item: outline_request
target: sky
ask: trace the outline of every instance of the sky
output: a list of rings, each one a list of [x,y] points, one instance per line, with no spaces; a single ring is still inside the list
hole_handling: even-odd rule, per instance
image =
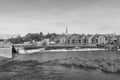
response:
[[[87,33],[94,34],[98,33],[101,34],[106,34],[113,33],[120,34],[120,0],[0,0],[0,34],[19,34],[24,35],[28,33],[36,33],[40,32],[47,33],[65,33],[66,25],[68,28],[68,32],[71,33],[82,33],[89,34]]]

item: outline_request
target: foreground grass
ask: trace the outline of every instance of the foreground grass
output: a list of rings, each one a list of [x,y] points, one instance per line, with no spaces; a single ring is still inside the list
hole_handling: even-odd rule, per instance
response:
[[[21,61],[17,60],[10,60],[6,61],[8,60],[3,61],[5,60],[1,61],[5,63],[3,64],[1,64],[0,67],[0,72],[5,71],[12,71],[12,70],[17,68],[24,67],[34,68],[39,65],[54,65],[69,66],[75,66],[84,67],[98,69],[109,72],[120,72],[120,57],[106,58],[101,58],[87,59],[76,57],[65,57],[65,58],[53,60],[43,61],[45,62],[40,62],[36,60]]]
[[[120,72],[120,57],[108,58],[99,58],[91,59],[87,59],[76,57],[66,57],[68,58],[60,59],[61,60],[48,61],[48,64],[56,65],[69,66],[75,66],[88,68],[99,69],[106,72],[110,72],[115,73],[116,72]]]
[[[66,79],[61,79],[63,78],[59,76],[55,74],[54,74],[47,76],[49,75],[44,74],[42,70],[43,70],[41,66],[45,65],[56,66],[54,65],[59,66],[71,66],[76,67],[76,66],[80,68],[82,67],[87,68],[99,69],[103,71],[112,73],[116,73],[120,72],[120,57],[106,58],[101,58],[103,57],[99,58],[89,59],[82,58],[75,56],[73,57],[67,57],[60,59],[51,60],[40,62],[37,60],[32,60],[22,61],[10,59],[5,59],[1,61],[0,62],[0,80],[61,80],[59,79],[64,80],[68,80]]]
[[[50,74],[48,75],[44,73],[42,66],[43,64],[47,64],[45,63],[47,62],[41,63],[36,60],[22,61],[14,60],[13,60],[6,62],[6,63],[0,66],[0,80],[68,80],[65,78],[62,79],[60,76],[61,75],[54,74]]]

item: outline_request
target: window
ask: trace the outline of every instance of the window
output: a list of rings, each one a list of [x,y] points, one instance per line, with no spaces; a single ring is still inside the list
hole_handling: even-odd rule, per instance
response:
[[[98,39],[96,39],[96,43],[98,43]]]
[[[79,43],[81,43],[81,40],[79,40]]]

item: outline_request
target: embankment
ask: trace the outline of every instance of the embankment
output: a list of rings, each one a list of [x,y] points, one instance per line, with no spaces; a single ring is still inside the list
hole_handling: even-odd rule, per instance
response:
[[[110,72],[119,72],[120,70],[120,54],[119,54],[120,52],[114,51],[89,51],[83,52],[85,51],[81,52],[82,51],[78,52],[74,51],[76,52],[47,52],[35,53],[31,54],[17,55],[15,56],[14,60],[19,60],[23,61],[36,60],[43,64],[55,65],[68,66],[72,66],[85,67],[90,68],[99,69],[103,71]]]
[[[32,67],[39,65],[45,65],[56,66],[54,65],[59,66],[63,66],[67,67],[70,66],[82,68],[88,68],[97,69],[101,70],[105,72],[116,73],[120,73],[120,57],[118,58],[111,58],[107,59],[103,58],[90,59],[86,59],[74,57],[68,57],[61,59],[51,60],[40,62],[37,60],[30,60],[24,61],[16,60],[12,60],[3,65],[0,65],[0,68],[1,70],[5,70],[4,69],[7,68],[7,70],[11,68],[8,67],[12,67],[18,65],[20,65],[18,66],[25,65],[23,66],[27,65],[29,66],[30,65],[34,66]],[[5,68],[3,69],[1,69],[1,68]],[[28,63],[29,61],[29,65]]]
[[[1,46],[0,47],[0,56],[8,58],[12,58],[12,46],[10,45],[3,45]]]
[[[112,72],[113,73],[120,72],[120,57],[110,58],[102,58],[88,59],[81,58],[75,57],[67,57],[63,59],[57,59],[52,61],[52,60],[45,63],[49,65],[55,65],[68,66],[72,66],[75,67],[73,66],[77,67],[75,66],[79,67],[90,68],[97,69],[101,70],[105,72]]]

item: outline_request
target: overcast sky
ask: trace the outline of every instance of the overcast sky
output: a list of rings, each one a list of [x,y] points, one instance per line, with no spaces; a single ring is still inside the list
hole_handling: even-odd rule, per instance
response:
[[[49,32],[64,33],[67,25],[69,33],[111,33],[115,33],[120,34],[120,0],[0,0],[0,34],[23,34],[21,35],[31,32],[42,32],[46,33]]]

